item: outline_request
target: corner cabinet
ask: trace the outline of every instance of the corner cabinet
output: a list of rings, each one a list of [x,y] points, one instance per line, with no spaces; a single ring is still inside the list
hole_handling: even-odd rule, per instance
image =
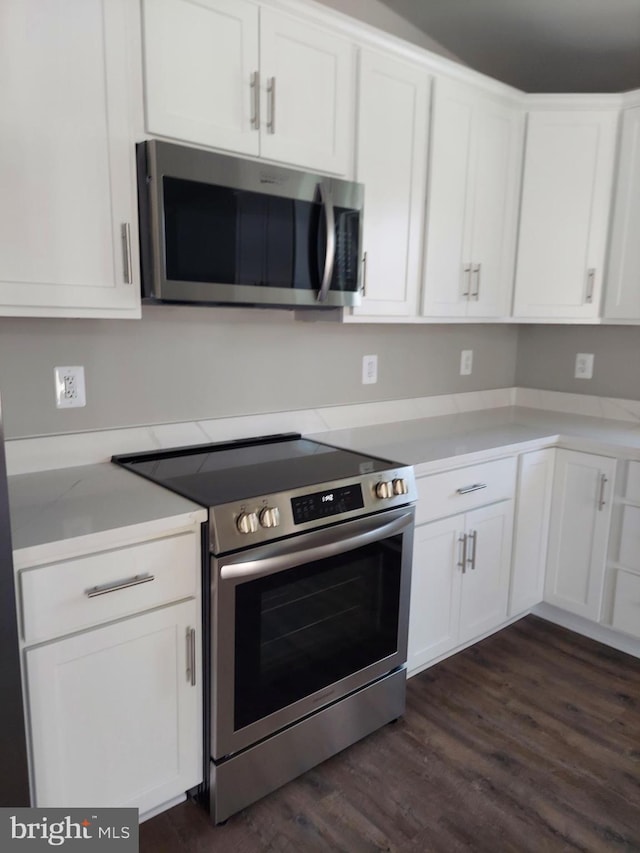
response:
[[[614,166],[618,112],[617,108],[593,110],[572,107],[564,102],[558,108],[533,110],[528,115],[513,316],[524,319],[593,320],[599,318]]]
[[[115,317],[140,317],[136,189],[134,153],[134,110],[140,96],[140,76],[138,68],[139,28],[136,5],[128,0],[4,0],[0,6],[0,30],[4,35],[0,57],[0,148],[0,316]]]
[[[558,448],[556,455],[544,601],[594,621],[600,617],[607,549],[616,466],[616,459]]]
[[[426,161],[430,79],[424,68],[399,61],[384,54],[362,49],[360,55],[359,76],[356,179],[365,185],[365,210],[363,236],[362,306],[352,310],[353,316],[416,316],[421,273],[423,229],[426,183]]]
[[[143,814],[176,800],[203,780],[200,573],[200,529],[192,528],[168,536],[19,571],[18,586],[21,606],[34,802],[37,807],[104,806],[136,807]]]
[[[514,263],[518,199],[522,153],[524,117],[521,107],[512,100],[443,77],[435,80],[430,151],[429,186],[422,313],[427,317],[488,319],[509,316]]]
[[[640,214],[640,106],[623,110],[620,149],[612,224],[604,319],[639,321],[640,317]]]
[[[355,49],[349,41],[338,34],[270,8],[242,0],[143,0],[143,22],[146,128],[149,133],[205,146],[269,159],[314,170],[346,175],[352,164],[350,149],[354,137],[348,125],[354,109]]]

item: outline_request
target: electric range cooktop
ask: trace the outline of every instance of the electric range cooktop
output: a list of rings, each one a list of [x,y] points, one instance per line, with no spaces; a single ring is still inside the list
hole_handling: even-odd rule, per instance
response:
[[[303,438],[296,432],[235,441],[114,456],[113,462],[208,508],[212,550],[219,552],[293,534],[330,521],[336,521],[400,505],[416,499],[415,484],[411,467]]]

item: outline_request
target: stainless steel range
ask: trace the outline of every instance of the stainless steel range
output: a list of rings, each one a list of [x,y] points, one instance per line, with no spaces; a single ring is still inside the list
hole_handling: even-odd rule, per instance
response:
[[[115,462],[209,508],[207,535],[209,551],[203,567],[207,604],[205,611],[205,740],[208,744],[209,803],[213,821],[219,822],[403,713],[411,561],[416,490],[412,468],[288,434],[242,441],[115,457]]]

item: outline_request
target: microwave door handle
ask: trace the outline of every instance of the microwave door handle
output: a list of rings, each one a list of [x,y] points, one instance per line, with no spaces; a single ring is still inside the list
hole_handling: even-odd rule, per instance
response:
[[[326,248],[324,270],[321,286],[318,294],[317,301],[321,303],[326,301],[332,278],[334,268],[336,247],[335,226],[335,215],[332,197],[330,192],[322,182],[319,186],[320,200],[324,210],[325,215],[326,233]]]

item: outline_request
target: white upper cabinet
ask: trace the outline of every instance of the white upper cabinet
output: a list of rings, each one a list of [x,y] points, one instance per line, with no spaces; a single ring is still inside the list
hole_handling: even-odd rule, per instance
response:
[[[640,320],[640,106],[623,111],[622,130],[611,235],[604,315],[606,319]]]
[[[528,115],[527,135],[515,291],[514,315],[520,318],[585,320],[599,317],[614,163],[617,120],[617,110],[563,109],[534,110]]]
[[[361,50],[360,61],[356,178],[365,186],[365,208],[363,238],[363,305],[353,310],[354,316],[416,316],[421,270],[421,256],[426,186],[426,160],[430,78],[424,69],[369,50]]]
[[[134,137],[135,106],[140,95],[138,64],[139,38],[136,6],[128,0],[4,0],[0,5],[0,278],[0,315],[122,317],[140,316]]]
[[[348,40],[326,29],[244,0],[143,0],[143,22],[146,112],[146,128],[149,133],[249,155],[259,156],[306,168],[341,174],[347,173],[351,165],[350,148],[353,137],[348,124],[353,110],[354,78],[354,48]]]
[[[430,157],[423,305],[423,314],[430,317],[455,318],[495,318],[509,315],[514,261],[518,196],[523,136],[523,113],[515,103],[470,86],[445,78],[435,80]]]

